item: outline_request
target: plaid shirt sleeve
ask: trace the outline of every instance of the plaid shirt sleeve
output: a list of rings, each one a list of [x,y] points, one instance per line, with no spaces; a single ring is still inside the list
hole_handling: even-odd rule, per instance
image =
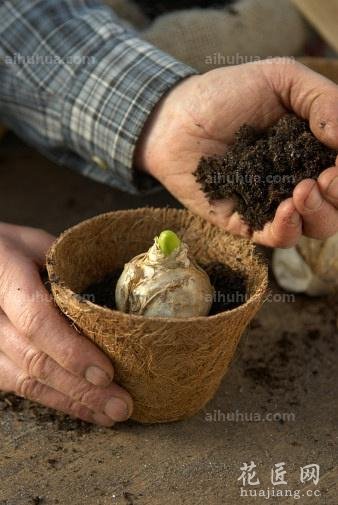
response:
[[[132,193],[149,191],[158,185],[153,179],[133,169],[133,157],[135,146],[146,119],[162,96],[184,77],[194,74],[195,70],[176,60],[142,40],[131,28],[117,17],[111,9],[97,0],[2,0],[0,4],[0,119],[29,143],[37,147],[53,160],[76,169],[87,176]]]

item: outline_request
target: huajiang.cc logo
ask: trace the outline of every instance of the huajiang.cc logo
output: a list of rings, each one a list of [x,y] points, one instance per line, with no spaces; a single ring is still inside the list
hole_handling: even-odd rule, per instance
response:
[[[237,480],[240,482],[240,498],[250,497],[252,498],[261,497],[267,499],[278,497],[290,497],[296,500],[303,498],[313,497],[315,498],[321,496],[320,490],[314,486],[318,486],[319,480],[320,468],[318,464],[309,464],[299,468],[299,482],[301,487],[297,489],[292,489],[288,488],[286,462],[275,463],[271,469],[269,486],[264,488],[262,487],[260,478],[257,471],[257,466],[252,460],[250,463],[244,462],[240,468],[241,473]]]

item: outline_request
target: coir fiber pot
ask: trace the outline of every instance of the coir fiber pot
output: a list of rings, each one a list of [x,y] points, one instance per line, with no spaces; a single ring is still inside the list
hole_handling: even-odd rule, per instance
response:
[[[48,252],[47,265],[52,290],[56,303],[65,315],[73,321],[83,334],[90,338],[112,359],[115,370],[115,380],[129,391],[134,400],[132,419],[146,423],[180,420],[191,416],[201,409],[213,396],[232,359],[240,337],[245,328],[262,304],[267,285],[267,268],[250,241],[229,235],[185,210],[144,208],[103,214],[78,224],[61,235]],[[92,283],[99,281],[107,274],[121,267],[133,257],[147,250],[153,242],[154,237],[167,228],[172,229],[186,242],[197,261],[204,264],[214,261],[224,262],[247,277],[247,294],[245,303],[234,309],[211,316],[185,319],[151,318],[131,315],[99,306],[78,296]]]

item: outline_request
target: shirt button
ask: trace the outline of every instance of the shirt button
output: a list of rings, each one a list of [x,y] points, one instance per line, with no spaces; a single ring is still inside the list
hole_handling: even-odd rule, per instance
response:
[[[105,160],[95,155],[90,159],[97,165],[97,166],[103,170],[107,170],[108,169],[108,165]]]

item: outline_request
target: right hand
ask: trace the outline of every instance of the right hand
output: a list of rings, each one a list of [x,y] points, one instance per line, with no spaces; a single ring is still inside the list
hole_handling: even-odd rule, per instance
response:
[[[188,77],[179,83],[162,98],[148,118],[135,151],[135,165],[160,181],[183,205],[210,222],[231,233],[250,237],[256,242],[272,247],[290,247],[296,244],[302,234],[317,239],[324,239],[338,232],[338,164],[323,171],[317,181],[313,179],[304,179],[295,187],[292,195],[280,204],[272,222],[266,224],[263,230],[252,233],[235,210],[235,202],[231,200],[220,200],[210,203],[203,193],[193,174],[201,157],[216,154],[222,154],[234,142],[234,134],[244,122],[263,129],[275,124],[286,112],[292,111],[299,116],[308,120],[313,134],[322,142],[338,151],[338,86],[332,82],[293,60],[279,58],[216,69],[201,75]]]
[[[131,415],[133,403],[130,395],[113,381],[113,368],[110,361],[101,350],[85,337],[75,331],[53,304],[52,298],[45,288],[40,278],[40,270],[44,267],[46,252],[55,238],[42,230],[0,223],[0,390],[16,394],[85,421],[111,427],[115,421],[123,421]]]

